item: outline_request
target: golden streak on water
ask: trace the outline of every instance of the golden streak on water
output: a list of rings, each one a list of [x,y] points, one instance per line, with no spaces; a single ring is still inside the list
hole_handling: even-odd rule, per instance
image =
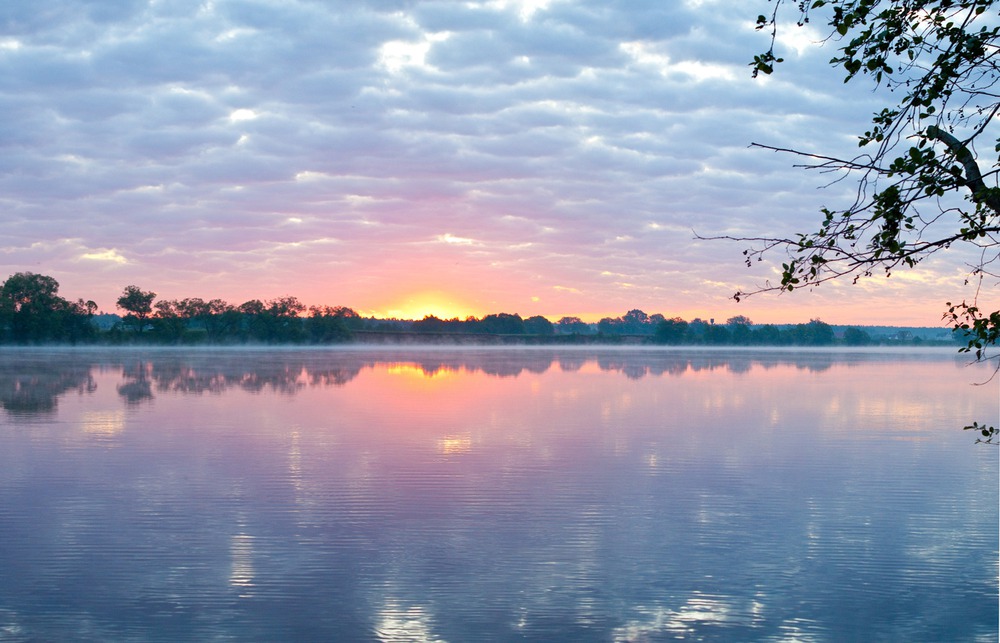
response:
[[[388,375],[407,376],[414,377],[420,379],[433,379],[451,376],[455,374],[455,370],[447,367],[440,368],[433,370],[429,370],[419,365],[415,364],[398,363],[387,367],[385,371]]]

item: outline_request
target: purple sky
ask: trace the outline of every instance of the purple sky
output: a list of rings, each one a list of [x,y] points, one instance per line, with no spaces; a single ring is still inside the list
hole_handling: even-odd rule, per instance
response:
[[[788,60],[774,77],[752,80],[747,62],[768,43],[752,24],[770,3],[702,0],[315,1],[299,0],[34,0],[0,5],[0,279],[20,270],[52,275],[66,297],[93,299],[110,313],[124,285],[136,284],[165,298],[220,297],[234,303],[293,294],[307,304],[348,305],[367,315],[419,317],[503,312],[596,318],[640,308],[648,313],[722,319],[740,313],[756,321],[939,324],[944,302],[973,295],[963,286],[968,258],[953,250],[907,274],[734,303],[729,296],[775,276],[774,265],[743,266],[741,244],[695,241],[694,234],[770,235],[812,230],[819,223],[818,207],[847,205],[854,186],[791,167],[798,159],[747,147],[752,142],[851,156],[880,99],[863,81],[847,85],[827,64],[836,48],[813,44],[826,33],[790,26],[778,52]]]

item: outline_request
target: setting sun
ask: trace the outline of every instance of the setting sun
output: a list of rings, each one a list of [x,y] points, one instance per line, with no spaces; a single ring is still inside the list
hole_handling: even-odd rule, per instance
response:
[[[432,315],[442,319],[465,318],[476,315],[476,311],[453,295],[439,291],[425,291],[408,295],[385,308],[384,316],[390,318],[420,320],[427,316]]]

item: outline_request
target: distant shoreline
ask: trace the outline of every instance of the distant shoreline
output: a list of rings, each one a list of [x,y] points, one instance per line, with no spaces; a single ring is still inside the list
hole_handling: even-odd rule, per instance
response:
[[[24,351],[50,349],[109,350],[162,350],[166,351],[203,350],[306,350],[431,349],[623,349],[654,352],[683,351],[713,352],[726,350],[744,353],[759,351],[789,352],[938,352],[957,353],[962,346],[956,342],[934,341],[929,340],[916,343],[884,342],[855,346],[839,343],[818,345],[796,344],[722,344],[687,343],[671,344],[658,343],[648,336],[536,336],[514,335],[471,335],[455,334],[362,332],[350,340],[332,343],[286,342],[224,342],[190,341],[186,342],[130,341],[116,342],[98,341],[71,343],[50,342],[42,343],[0,343],[0,350]]]

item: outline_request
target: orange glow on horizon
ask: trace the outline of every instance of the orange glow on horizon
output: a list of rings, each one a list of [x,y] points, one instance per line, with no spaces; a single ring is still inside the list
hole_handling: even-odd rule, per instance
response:
[[[636,308],[650,315],[661,314],[667,318],[679,317],[687,321],[698,319],[723,324],[732,316],[746,316],[756,324],[796,324],[818,319],[833,325],[948,327],[941,319],[949,298],[959,301],[968,293],[928,292],[917,298],[888,288],[829,288],[792,294],[762,293],[738,302],[727,296],[707,294],[694,300],[689,296],[663,298],[637,297],[631,302],[626,294],[617,293],[598,304],[568,299],[528,296],[528,291],[487,297],[473,284],[435,284],[426,281],[414,287],[398,282],[389,290],[364,293],[355,309],[363,315],[384,319],[420,320],[431,314],[443,320],[475,318],[497,313],[518,314],[524,319],[540,314],[554,324],[563,317],[576,317],[592,325],[604,317],[617,318]]]
[[[490,313],[482,313],[478,315],[461,297],[440,291],[424,291],[405,295],[393,304],[385,306],[382,311],[378,311],[374,313],[377,317],[415,320],[419,320],[431,315],[444,320],[457,318],[463,320],[470,316],[481,316]]]

